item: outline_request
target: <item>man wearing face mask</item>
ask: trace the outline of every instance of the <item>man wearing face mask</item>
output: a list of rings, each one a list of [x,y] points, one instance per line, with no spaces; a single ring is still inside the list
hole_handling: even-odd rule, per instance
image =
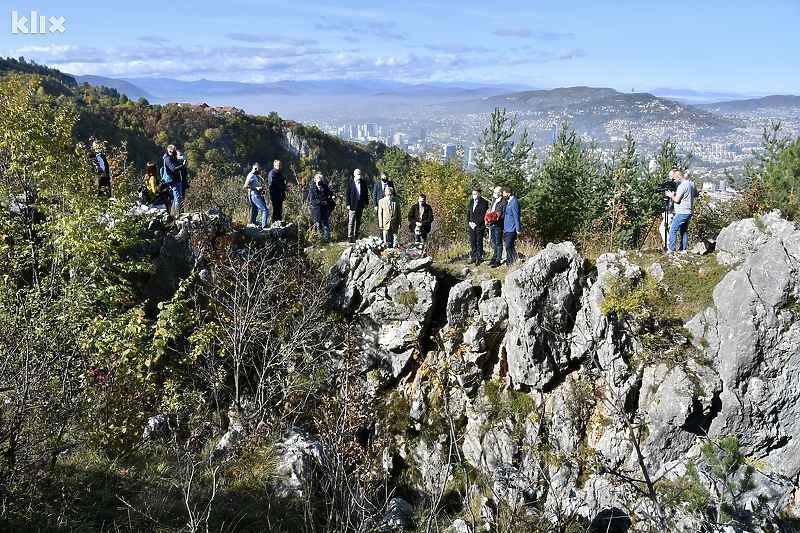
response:
[[[383,199],[386,195],[386,189],[389,188],[395,189],[393,181],[388,178],[388,174],[385,172],[381,172],[380,180],[376,182],[373,188],[373,206],[376,211],[378,210],[378,205],[379,201]]]
[[[386,187],[385,196],[379,203],[377,217],[379,230],[382,230],[382,237],[387,247],[397,247],[397,235],[401,223],[400,202],[393,194],[393,189],[390,187]]]
[[[433,220],[433,212],[431,206],[426,203],[426,194],[420,194],[418,198],[418,203],[414,204],[410,210],[407,218],[409,222],[409,229],[414,235],[414,242],[419,242],[424,244],[431,229],[431,225]]]
[[[386,196],[386,188],[392,188],[394,192],[394,182],[388,178],[388,174],[384,171],[382,172],[379,180],[373,185],[373,206],[377,215],[379,202]],[[382,231],[378,228],[378,237],[383,238]]]
[[[468,205],[467,220],[470,230],[470,262],[478,265],[482,262],[484,252],[483,247],[483,243],[485,232],[485,215],[488,209],[488,201],[481,196],[481,190],[479,186],[472,189],[472,197]]]

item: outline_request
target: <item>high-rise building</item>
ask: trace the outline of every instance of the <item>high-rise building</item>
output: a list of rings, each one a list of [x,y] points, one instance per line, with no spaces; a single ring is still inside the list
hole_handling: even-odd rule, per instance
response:
[[[456,156],[457,146],[454,144],[447,143],[442,145],[442,149],[441,156],[445,159],[452,158]]]

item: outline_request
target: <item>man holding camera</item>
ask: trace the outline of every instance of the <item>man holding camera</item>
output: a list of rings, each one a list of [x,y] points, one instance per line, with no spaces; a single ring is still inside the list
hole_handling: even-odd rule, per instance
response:
[[[671,199],[674,204],[674,216],[670,225],[668,250],[672,252],[676,251],[677,239],[677,233],[680,232],[681,236],[681,245],[680,250],[686,250],[688,247],[688,225],[693,213],[693,207],[694,201],[698,194],[698,191],[694,183],[686,178],[681,170],[675,170],[670,173],[673,180],[678,181],[678,186],[675,192],[665,191],[665,196]]]
[[[186,172],[187,162],[185,158],[179,158],[179,152],[175,145],[170,144],[167,148],[166,152],[163,156],[163,163],[168,179],[165,179],[173,193],[173,197],[172,216],[177,217],[180,213],[184,199],[183,178]]]

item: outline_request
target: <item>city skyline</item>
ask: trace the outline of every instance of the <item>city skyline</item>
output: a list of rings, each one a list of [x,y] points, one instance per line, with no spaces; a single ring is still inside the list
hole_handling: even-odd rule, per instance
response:
[[[520,1],[462,2],[456,7],[442,2],[408,2],[398,8],[357,1],[291,3],[281,0],[235,0],[224,5],[204,1],[193,3],[178,1],[166,5],[148,0],[127,4],[90,1],[77,6],[49,0],[8,2],[6,30],[0,33],[0,55],[25,58],[76,75],[96,75],[116,78],[163,77],[187,80],[262,82],[283,80],[384,79],[407,83],[448,82],[515,84],[539,88],[578,86],[609,87],[621,91],[649,91],[663,87],[753,95],[800,94],[800,72],[790,66],[798,48],[793,27],[800,18],[800,4],[794,0],[772,0],[765,3],[673,0],[657,3],[625,1],[608,4],[585,1],[534,4]]]

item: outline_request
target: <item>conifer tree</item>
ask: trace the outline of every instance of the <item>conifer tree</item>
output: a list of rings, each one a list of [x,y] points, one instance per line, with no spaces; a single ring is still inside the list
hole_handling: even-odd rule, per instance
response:
[[[585,145],[575,131],[570,129],[568,123],[564,123],[558,133],[552,149],[542,163],[538,174],[539,182],[530,197],[534,212],[534,228],[538,236],[545,242],[556,242],[584,238],[597,220],[604,205],[608,190],[599,180],[600,160],[593,143]]]
[[[475,158],[477,182],[486,187],[499,185],[511,187],[517,196],[523,196],[528,187],[535,156],[532,152],[533,142],[528,140],[527,128],[518,133],[518,124],[516,115],[510,116],[506,109],[495,108],[491,116],[489,125],[484,129]]]

